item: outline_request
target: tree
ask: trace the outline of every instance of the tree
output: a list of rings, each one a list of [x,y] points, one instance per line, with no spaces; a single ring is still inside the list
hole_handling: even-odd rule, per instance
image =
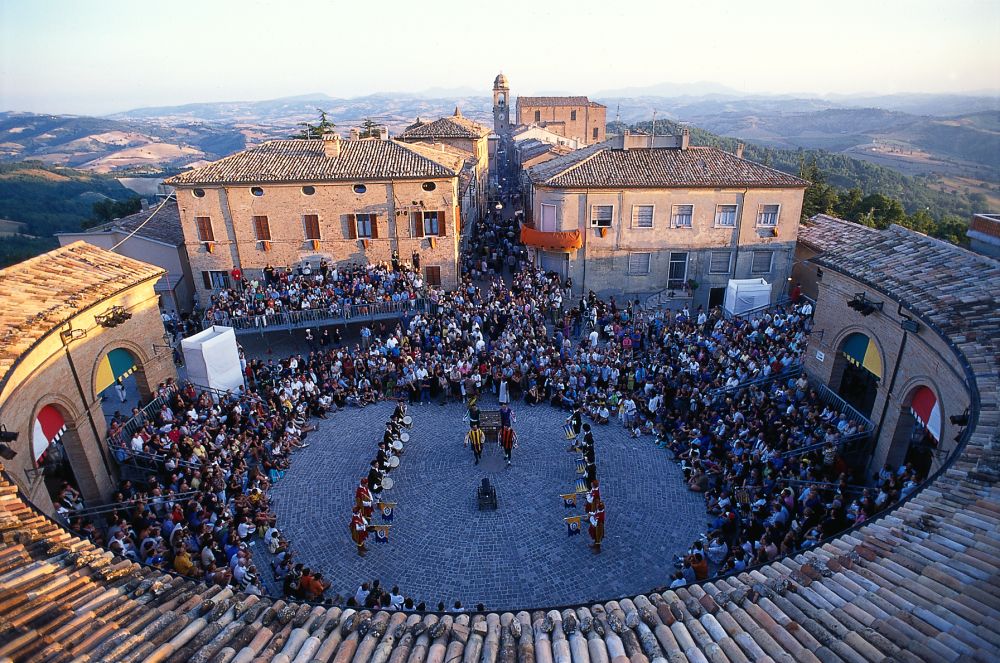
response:
[[[804,193],[802,212],[802,219],[808,219],[817,214],[832,214],[838,205],[839,197],[836,190],[831,185],[827,184],[825,176],[816,164],[815,158],[808,163],[803,160],[800,164],[800,176],[811,183]]]
[[[872,222],[875,228],[884,229],[893,224],[903,224],[906,219],[906,213],[900,201],[882,194],[871,194],[861,201],[860,206],[864,213]]]
[[[380,137],[380,126],[370,118],[364,118],[362,129],[359,135],[361,138],[376,138]]]
[[[123,201],[120,201],[109,198],[104,199],[94,203],[92,207],[92,219],[81,222],[81,228],[86,229],[125,216],[139,212],[141,209],[141,201],[139,197],[133,197]]]
[[[319,122],[316,126],[306,122],[302,122],[297,125],[303,127],[300,132],[292,136],[292,138],[301,139],[322,139],[325,134],[333,131],[336,126],[333,122],[329,120],[325,111],[321,109],[317,108],[319,115]]]

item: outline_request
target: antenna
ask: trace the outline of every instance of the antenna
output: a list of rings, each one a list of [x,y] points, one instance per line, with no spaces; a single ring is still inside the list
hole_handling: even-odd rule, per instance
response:
[[[618,102],[616,112],[616,123],[620,125],[620,102]]]
[[[654,136],[655,138],[656,120],[656,111],[654,108],[652,116],[653,117],[652,122],[652,128],[651,135],[652,133],[651,140]],[[651,146],[652,144],[652,139],[651,141]]]

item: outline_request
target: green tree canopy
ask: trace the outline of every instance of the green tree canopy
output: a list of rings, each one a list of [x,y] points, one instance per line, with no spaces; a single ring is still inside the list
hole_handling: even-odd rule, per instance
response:
[[[306,122],[300,122],[297,126],[303,127],[299,132],[290,137],[298,139],[322,139],[324,134],[332,132],[336,126],[328,117],[326,111],[316,108],[319,115],[319,121],[316,125]]]

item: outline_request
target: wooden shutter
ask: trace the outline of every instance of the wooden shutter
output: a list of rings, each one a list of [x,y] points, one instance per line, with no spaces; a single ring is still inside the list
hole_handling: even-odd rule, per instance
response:
[[[424,237],[423,218],[423,213],[419,211],[413,212],[414,234],[415,237]]]
[[[357,239],[356,214],[347,214],[348,234],[348,239]]]
[[[440,266],[427,266],[425,269],[425,277],[428,285],[440,286],[441,282],[441,270]]]
[[[378,222],[378,218],[377,214],[370,214],[369,217],[370,221],[371,233],[371,239],[379,239]]]
[[[267,216],[253,216],[256,239],[260,241],[267,241],[271,240],[268,218]]]
[[[199,240],[205,242],[210,241],[214,241],[214,234],[210,217],[197,217],[195,218]]]
[[[318,215],[304,215],[305,239],[310,240],[317,240],[321,239],[318,219]]]
[[[203,284],[206,289],[212,289],[212,285],[210,273],[209,271],[202,271]]]
[[[438,213],[439,227],[438,231],[439,236],[447,236],[446,216],[446,212],[442,211]]]

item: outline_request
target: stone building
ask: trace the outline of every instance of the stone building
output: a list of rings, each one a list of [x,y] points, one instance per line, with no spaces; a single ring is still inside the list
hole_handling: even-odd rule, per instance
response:
[[[996,345],[1000,332],[996,293],[1000,283],[1000,262],[896,225],[881,231],[820,214],[800,226],[799,241],[812,255],[797,265],[792,277],[815,289],[817,296],[815,324],[805,365],[808,372],[825,383],[876,425],[876,445],[870,469],[876,472],[886,461],[894,465],[910,461],[925,475],[937,470],[956,449],[957,436],[966,425],[953,421],[971,408],[969,373],[995,367],[996,355],[970,358],[967,365],[956,359],[953,345],[941,333],[942,327],[975,328],[984,342]]]
[[[457,106],[453,115],[429,122],[422,122],[419,118],[399,135],[398,139],[407,143],[435,143],[448,145],[469,154],[474,163],[470,173],[471,179],[464,188],[468,191],[472,205],[466,205],[464,210],[466,218],[477,218],[485,208],[489,177],[489,169],[490,165],[488,139],[490,132],[489,128],[463,116]]]
[[[234,268],[249,276],[259,275],[266,266],[291,266],[307,262],[317,264],[323,259],[335,264],[387,263],[395,250],[404,261],[418,251],[427,282],[451,288],[457,286],[459,238],[462,225],[460,177],[468,155],[450,146],[371,138],[347,141],[332,133],[321,140],[280,140],[270,141],[166,180],[175,187],[187,253],[202,302],[216,288],[229,286]]]
[[[971,220],[966,234],[969,240],[972,251],[995,258],[1000,258],[1000,214],[974,214]]]
[[[622,293],[633,299],[694,288],[687,296],[696,305],[721,305],[729,279],[762,278],[773,284],[772,298],[781,297],[791,265],[806,181],[712,147],[690,147],[687,132],[681,136],[639,136],[626,134],[548,161],[529,170],[531,198],[523,241],[536,249],[537,265],[572,278],[577,292]]]
[[[45,474],[70,472],[84,499],[94,505],[109,497],[115,483],[115,462],[105,444],[107,427],[100,396],[118,378],[133,374],[140,396],[147,401],[159,383],[176,376],[170,348],[164,346],[164,328],[157,305],[156,282],[164,276],[164,270],[80,241],[4,269],[0,271],[0,422],[18,437],[10,446],[18,454],[6,464],[10,476],[27,497],[46,512],[53,513],[53,503],[46,486]]]
[[[167,272],[156,284],[162,309],[169,311],[189,312],[193,306],[194,282],[187,256],[176,200],[170,198],[160,209],[152,208],[79,232],[56,233],[62,247],[81,240],[108,250],[114,248],[115,252],[162,268]]]
[[[606,107],[583,96],[551,97],[539,97],[519,96],[517,100],[516,124],[521,125],[536,125],[561,136],[578,141],[581,146],[604,142],[606,135]]]

